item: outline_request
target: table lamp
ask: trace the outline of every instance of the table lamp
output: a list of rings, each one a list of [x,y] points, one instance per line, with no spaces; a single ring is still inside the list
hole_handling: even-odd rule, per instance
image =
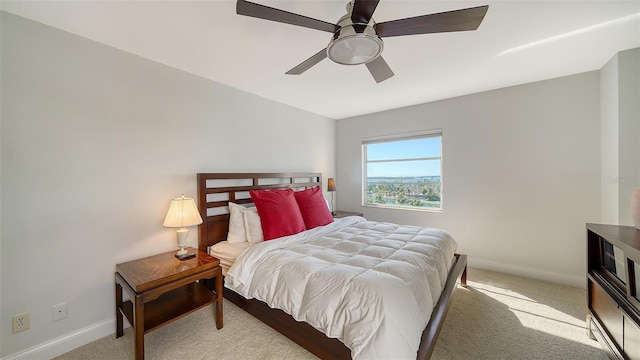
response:
[[[188,231],[187,227],[201,224],[203,221],[193,199],[191,198],[187,198],[183,195],[179,198],[174,198],[171,202],[169,209],[163,224],[164,227],[174,228],[178,228],[177,233],[177,242],[179,250],[175,255],[178,259],[182,260],[190,258],[195,256],[195,254],[186,251]]]

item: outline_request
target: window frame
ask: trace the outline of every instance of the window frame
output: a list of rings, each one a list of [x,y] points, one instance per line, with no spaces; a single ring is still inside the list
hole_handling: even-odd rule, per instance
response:
[[[361,144],[362,152],[362,186],[361,203],[363,207],[407,210],[412,211],[443,212],[444,197],[443,164],[443,144],[444,138],[442,129],[433,129],[408,133],[362,138]],[[439,208],[421,206],[401,205],[383,204],[367,203],[367,192],[368,188],[367,173],[367,166],[369,163],[386,162],[417,161],[415,160],[425,160],[429,161],[436,160],[440,160],[440,204]],[[369,161],[367,157],[367,145],[379,143],[384,143],[420,139],[440,137],[440,157],[410,158],[401,158]]]

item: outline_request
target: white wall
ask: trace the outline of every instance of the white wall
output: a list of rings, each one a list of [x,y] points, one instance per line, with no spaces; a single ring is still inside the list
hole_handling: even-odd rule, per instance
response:
[[[584,287],[585,255],[585,223],[600,221],[600,139],[599,78],[598,71],[580,74],[374,114],[337,121],[337,209],[360,211],[369,219],[436,227],[448,230],[459,243],[459,251],[468,254],[471,265]],[[443,213],[370,208],[361,206],[361,138],[443,128]]]
[[[619,97],[618,101],[619,111],[619,177],[620,181],[619,194],[619,224],[628,225],[633,225],[630,209],[630,199],[634,190],[640,187],[640,48],[618,52]]]
[[[176,249],[176,230],[163,228],[162,223],[172,196],[196,196],[196,172],[318,171],[326,178],[334,176],[335,121],[263,99],[76,36],[2,12],[2,65],[1,179],[2,189],[1,270],[1,356],[6,357],[39,345],[66,334],[91,331],[91,326],[113,332],[114,304],[113,275],[116,263]],[[31,329],[17,334],[11,334],[11,315],[30,312]],[[68,319],[52,322],[52,305],[68,302]],[[197,228],[192,228],[190,238],[191,246],[197,245]]]
[[[608,224],[617,224],[619,220],[619,171],[618,167],[619,163],[618,154],[619,143],[618,104],[618,56],[617,54],[600,70],[601,98],[601,168],[602,172],[601,191],[601,222]]]
[[[620,52],[607,62],[600,72],[601,86],[601,127],[602,151],[601,155],[602,171],[602,219],[604,223],[628,225],[633,225],[630,210],[630,201],[631,195],[635,189],[640,187],[640,47]]]

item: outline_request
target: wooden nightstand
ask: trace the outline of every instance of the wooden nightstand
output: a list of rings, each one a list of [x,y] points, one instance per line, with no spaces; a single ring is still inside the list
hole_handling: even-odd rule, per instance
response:
[[[341,218],[349,216],[363,216],[363,213],[352,212],[342,211],[334,211],[333,215],[332,213],[333,218]]]
[[[115,282],[116,310],[116,338],[123,336],[123,314],[134,329],[135,350],[136,360],[144,360],[144,335],[210,304],[216,302],[216,325],[219,330],[223,327],[223,315],[222,311],[223,299],[223,281],[220,260],[193,248],[187,249],[196,253],[196,257],[181,261],[175,257],[175,251],[165,253],[116,265]],[[215,294],[196,280],[210,279],[215,277]],[[130,300],[123,301],[123,289],[128,293]]]

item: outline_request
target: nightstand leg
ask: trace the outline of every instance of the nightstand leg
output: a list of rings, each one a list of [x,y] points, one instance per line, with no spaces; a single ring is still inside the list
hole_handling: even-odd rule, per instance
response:
[[[122,297],[122,286],[116,282],[115,287],[115,292],[116,300],[115,298],[116,307],[115,312],[116,310],[116,338],[123,336],[123,315],[120,309],[121,309],[123,304]]]
[[[223,328],[223,278],[220,272],[216,277],[216,293],[217,297],[216,306],[216,325],[217,329]]]
[[[134,335],[135,347],[135,356],[136,360],[144,360],[144,331],[145,327],[144,322],[144,307],[143,298],[140,294],[135,297],[135,306],[134,325],[135,337]]]
[[[467,287],[467,268],[466,265],[462,273],[461,278],[461,284],[463,287]]]

